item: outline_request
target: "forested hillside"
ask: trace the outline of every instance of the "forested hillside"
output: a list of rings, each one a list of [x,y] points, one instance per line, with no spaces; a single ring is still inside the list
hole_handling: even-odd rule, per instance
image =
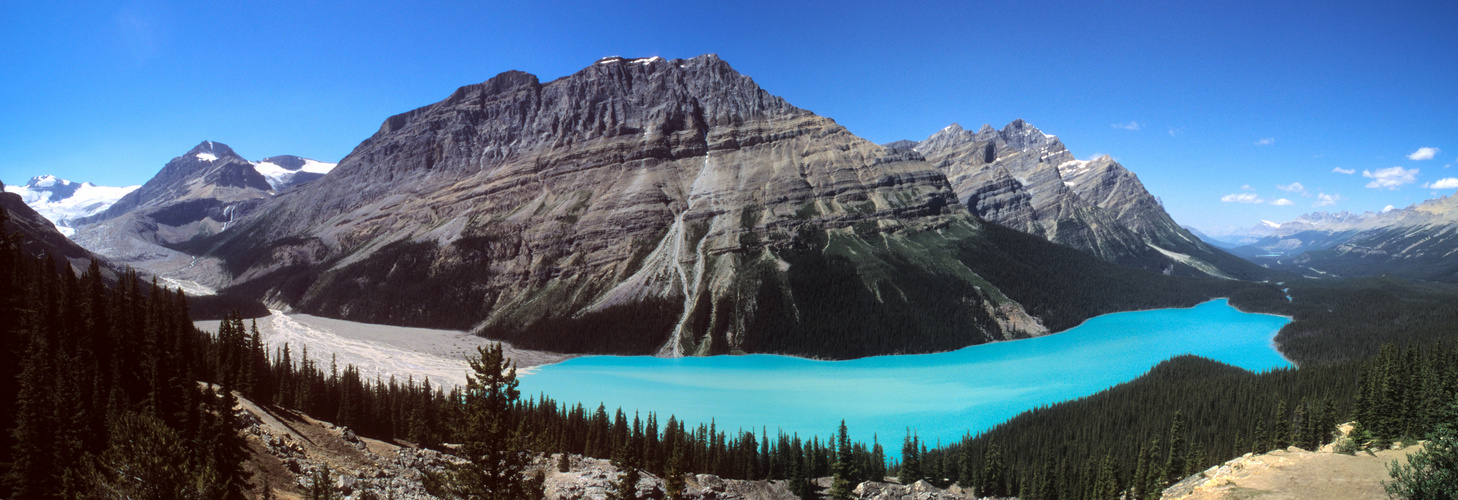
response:
[[[79,276],[49,259],[24,255],[4,227],[5,213],[0,209],[0,318],[0,355],[5,356],[0,397],[0,459],[4,480],[0,497],[17,499],[104,496],[135,498],[240,498],[261,493],[245,466],[246,451],[234,413],[234,390],[261,404],[293,408],[376,438],[446,450],[444,442],[472,442],[475,417],[471,389],[454,388],[449,391],[426,380],[364,380],[354,366],[327,365],[287,346],[269,353],[258,335],[237,313],[229,315],[215,335],[193,328],[184,294],[142,284],[133,272],[111,287],[100,278],[96,266]],[[712,424],[690,427],[670,416],[663,422],[657,416],[562,405],[546,397],[522,401],[512,396],[501,419],[511,446],[529,453],[564,452],[614,460],[655,474],[701,472],[732,478],[800,478],[799,487],[810,488],[806,478],[830,475],[836,461],[854,460],[855,468],[841,467],[843,476],[866,479],[884,474],[885,454],[879,445],[836,440],[717,428]]]
[[[977,487],[978,494],[1043,499],[1115,499],[1128,492],[1135,498],[1158,498],[1163,488],[1197,472],[1249,452],[1259,453],[1291,446],[1312,450],[1332,441],[1336,424],[1355,420],[1359,423],[1352,449],[1426,437],[1439,423],[1455,419],[1446,409],[1458,394],[1458,351],[1450,344],[1400,349],[1388,344],[1374,358],[1255,374],[1201,358],[1183,357],[1164,362],[1142,377],[1091,396],[1029,411],[984,433],[944,448],[903,454],[902,465],[911,464],[910,479],[925,478],[939,485],[954,481]]]

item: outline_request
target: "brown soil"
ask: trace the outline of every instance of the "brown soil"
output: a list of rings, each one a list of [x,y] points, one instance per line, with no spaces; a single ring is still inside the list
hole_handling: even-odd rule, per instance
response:
[[[1421,449],[1419,444],[1398,449],[1347,455],[1327,451],[1309,452],[1295,448],[1258,455],[1241,457],[1186,480],[1164,492],[1164,500],[1189,500],[1242,499],[1282,500],[1309,499],[1316,500],[1387,499],[1382,483],[1391,480],[1387,468],[1394,460],[1406,464],[1408,454]]]

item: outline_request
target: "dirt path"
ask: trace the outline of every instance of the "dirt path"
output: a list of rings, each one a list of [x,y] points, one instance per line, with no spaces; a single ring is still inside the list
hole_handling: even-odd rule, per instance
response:
[[[1352,455],[1339,454],[1328,451],[1310,452],[1294,448],[1256,456],[1247,455],[1207,471],[1202,475],[1185,480],[1165,492],[1164,500],[1193,500],[1238,499],[1282,500],[1309,499],[1316,500],[1387,499],[1382,481],[1391,481],[1386,466],[1395,460],[1405,464],[1407,455],[1422,448],[1416,445],[1400,449]]]

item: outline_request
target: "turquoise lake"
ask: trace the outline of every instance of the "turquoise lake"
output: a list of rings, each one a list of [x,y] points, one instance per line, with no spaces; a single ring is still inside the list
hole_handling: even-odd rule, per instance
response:
[[[619,406],[631,416],[634,411],[658,413],[660,424],[673,414],[689,427],[715,419],[719,431],[751,430],[758,436],[763,426],[772,437],[779,431],[827,437],[844,418],[854,438],[869,441],[874,433],[890,453],[897,450],[908,426],[930,444],[952,442],[965,434],[983,431],[1028,409],[1089,395],[1142,375],[1163,360],[1190,353],[1256,372],[1292,365],[1275,350],[1273,335],[1290,320],[1286,317],[1240,312],[1221,298],[1189,308],[1116,313],[1096,317],[1073,329],[1037,338],[979,345],[944,353],[884,356],[842,361],[822,361],[775,355],[754,355],[678,358],[598,356],[576,358],[557,364],[538,367],[519,377],[524,397],[543,393],[569,405],[581,402],[591,411],[604,402],[610,414]]]

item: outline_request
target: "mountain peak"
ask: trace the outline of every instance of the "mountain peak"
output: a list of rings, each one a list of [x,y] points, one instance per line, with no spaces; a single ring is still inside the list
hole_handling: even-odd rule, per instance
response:
[[[60,179],[51,174],[36,176],[30,179],[26,186],[33,189],[40,188],[50,188],[57,185],[66,186],[73,184],[69,181]]]
[[[1053,136],[1045,133],[1020,118],[1013,121],[1003,128],[1000,134],[1003,140],[1007,142],[1009,146],[1022,151],[1027,151],[1037,148],[1049,146],[1059,141]]]
[[[207,140],[201,142],[196,146],[183,155],[183,157],[191,157],[199,160],[211,162],[230,157],[236,158],[240,158],[228,145],[218,142]]]

